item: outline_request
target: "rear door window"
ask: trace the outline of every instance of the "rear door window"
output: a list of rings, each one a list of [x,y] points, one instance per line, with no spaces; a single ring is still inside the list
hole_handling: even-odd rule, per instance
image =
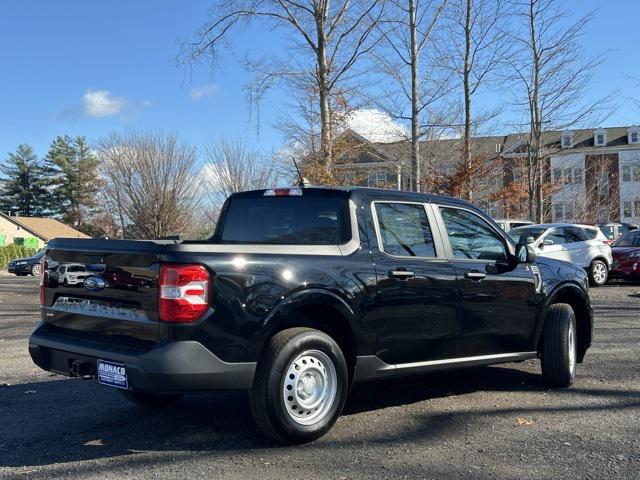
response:
[[[588,238],[586,233],[583,229],[576,227],[564,227],[565,238],[567,243],[573,243],[586,241]]]
[[[390,255],[399,256],[436,257],[433,237],[424,206],[420,204],[394,203],[381,203],[375,202],[375,209],[382,250]]]

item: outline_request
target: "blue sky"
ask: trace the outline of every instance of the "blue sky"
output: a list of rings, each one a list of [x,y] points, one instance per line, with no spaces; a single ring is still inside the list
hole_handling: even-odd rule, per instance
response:
[[[198,0],[138,0],[116,2],[103,0],[1,0],[0,5],[0,159],[21,143],[31,144],[39,155],[44,155],[50,142],[59,134],[84,135],[91,141],[127,128],[158,128],[179,133],[181,137],[199,146],[221,134],[243,136],[265,151],[276,150],[283,141],[273,126],[283,111],[287,92],[272,92],[262,105],[259,135],[255,118],[251,119],[243,88],[248,76],[231,56],[216,72],[205,64],[188,73],[175,66],[174,59],[181,41],[190,37],[206,18],[212,1]],[[638,85],[627,77],[640,77],[637,49],[640,42],[637,14],[637,0],[565,0],[568,6],[580,8],[579,14],[594,8],[599,10],[585,37],[584,49],[595,52],[610,50],[593,84],[593,96],[597,97],[614,88],[619,88],[621,109],[607,121],[607,125],[640,124],[640,113],[626,98],[640,98]],[[234,51],[241,55],[247,51],[277,45],[277,32],[255,28],[234,35]],[[488,106],[500,100],[485,94],[479,102]]]

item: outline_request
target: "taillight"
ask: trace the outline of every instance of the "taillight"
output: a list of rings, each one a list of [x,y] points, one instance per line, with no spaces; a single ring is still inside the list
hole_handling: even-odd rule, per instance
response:
[[[40,261],[40,277],[39,282],[40,288],[39,295],[40,305],[45,306],[45,292],[46,278],[45,278],[48,274],[46,257],[43,256]]]
[[[164,322],[173,323],[191,323],[199,319],[206,311],[208,307],[209,285],[210,276],[206,268],[202,265],[186,264],[162,264],[160,268],[159,281],[159,302],[158,307],[159,319]]]

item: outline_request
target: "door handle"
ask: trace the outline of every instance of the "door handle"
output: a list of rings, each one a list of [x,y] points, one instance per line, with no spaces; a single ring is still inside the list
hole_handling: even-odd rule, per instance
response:
[[[482,272],[474,271],[467,271],[469,272],[465,272],[464,277],[471,280],[478,281],[483,279],[486,278],[486,274]]]
[[[390,270],[388,273],[389,277],[403,279],[408,279],[414,277],[414,272],[403,269],[398,269],[396,270]]]

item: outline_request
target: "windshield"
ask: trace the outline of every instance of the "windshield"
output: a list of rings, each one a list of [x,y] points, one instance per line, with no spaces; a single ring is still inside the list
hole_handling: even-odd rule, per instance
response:
[[[281,196],[239,197],[231,199],[224,217],[220,238],[221,243],[280,244],[335,245],[345,243],[350,237],[350,226],[348,204],[346,197],[339,197],[302,195],[304,196]]]
[[[625,235],[621,237],[615,242],[613,244],[614,247],[640,247],[640,234],[634,232],[634,233],[625,234]]]
[[[518,244],[527,244],[535,242],[547,229],[542,227],[521,227],[512,229],[507,234]]]

